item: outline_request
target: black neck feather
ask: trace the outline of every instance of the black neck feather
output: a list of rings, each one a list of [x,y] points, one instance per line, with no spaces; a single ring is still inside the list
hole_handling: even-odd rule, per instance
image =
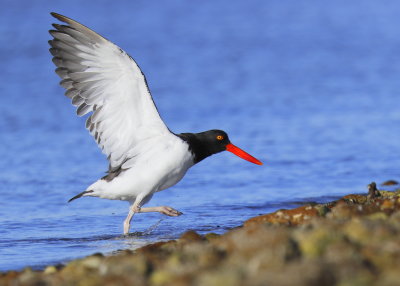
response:
[[[216,153],[207,146],[199,133],[195,134],[193,133],[183,133],[179,134],[175,134],[189,145],[189,152],[190,150],[194,157],[194,162],[195,164],[212,155]]]

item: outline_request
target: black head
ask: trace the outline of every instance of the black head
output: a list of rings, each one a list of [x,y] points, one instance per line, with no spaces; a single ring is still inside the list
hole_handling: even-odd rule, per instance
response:
[[[237,147],[233,145],[230,141],[228,136],[226,132],[221,130],[210,130],[205,132],[197,133],[184,133],[176,135],[188,143],[190,151],[194,154],[195,159],[195,163],[197,163],[209,156],[224,151],[229,151],[240,157],[253,163],[261,165],[262,163],[244,151]]]
[[[215,154],[226,150],[226,146],[231,143],[230,142],[229,138],[227,133],[221,130],[211,130],[207,131],[195,134],[200,141],[205,145],[211,154]]]

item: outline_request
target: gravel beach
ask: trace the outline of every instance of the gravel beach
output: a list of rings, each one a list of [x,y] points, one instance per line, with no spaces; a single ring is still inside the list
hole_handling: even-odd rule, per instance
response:
[[[202,236],[194,231],[187,231],[179,239],[151,244],[134,251],[125,250],[111,256],[97,254],[70,262],[65,265],[50,265],[42,271],[34,271],[28,268],[19,272],[11,271],[0,274],[0,285],[191,285],[380,285],[399,285],[400,277],[399,267],[400,261],[400,189],[393,191],[384,191],[376,189],[375,183],[370,183],[367,195],[351,194],[327,204],[310,203],[294,209],[282,210],[249,219],[241,226],[221,235],[210,233]]]

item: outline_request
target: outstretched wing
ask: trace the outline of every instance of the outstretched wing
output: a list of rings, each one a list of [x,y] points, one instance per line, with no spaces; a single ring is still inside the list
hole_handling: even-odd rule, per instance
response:
[[[56,72],[62,79],[60,83],[66,90],[65,95],[72,99],[72,104],[77,107],[77,116],[82,116],[92,111],[86,122],[86,127],[104,153],[106,154],[110,164],[110,171],[116,170],[123,164],[122,168],[130,166],[135,156],[135,147],[170,131],[161,119],[154,104],[143,73],[133,59],[125,52],[114,44],[88,28],[73,20],[55,13],[50,14],[67,25],[52,24],[56,30],[49,30],[54,39],[49,41],[51,46],[50,51],[53,56],[53,61],[57,67]]]

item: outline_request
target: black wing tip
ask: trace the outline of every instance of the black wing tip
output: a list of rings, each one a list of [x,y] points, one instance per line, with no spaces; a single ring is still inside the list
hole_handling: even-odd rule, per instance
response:
[[[52,23],[52,25],[55,29],[60,30],[61,25],[56,23]]]
[[[55,12],[51,12],[50,14],[55,18],[60,21],[65,23],[70,24],[71,22],[75,22],[75,21],[63,15],[59,14]]]
[[[50,35],[54,37],[55,39],[55,35],[53,34],[62,33],[62,32],[58,30],[54,30],[52,29],[48,31]]]
[[[63,19],[68,18],[64,16],[55,12],[50,12],[51,16],[52,16],[57,19],[61,21],[63,21]]]
[[[91,190],[87,190],[89,191],[84,191],[73,197],[69,200],[68,199],[68,203],[69,203],[74,200],[79,198],[88,193],[92,193],[95,191]]]
[[[58,20],[67,24],[68,25],[64,25],[54,24],[53,25],[56,29],[61,31],[65,29],[65,28],[69,28],[75,30],[76,30],[84,34],[91,39],[95,41],[109,41],[103,37],[86,26],[70,18],[55,12],[50,12],[51,16],[52,16]]]

